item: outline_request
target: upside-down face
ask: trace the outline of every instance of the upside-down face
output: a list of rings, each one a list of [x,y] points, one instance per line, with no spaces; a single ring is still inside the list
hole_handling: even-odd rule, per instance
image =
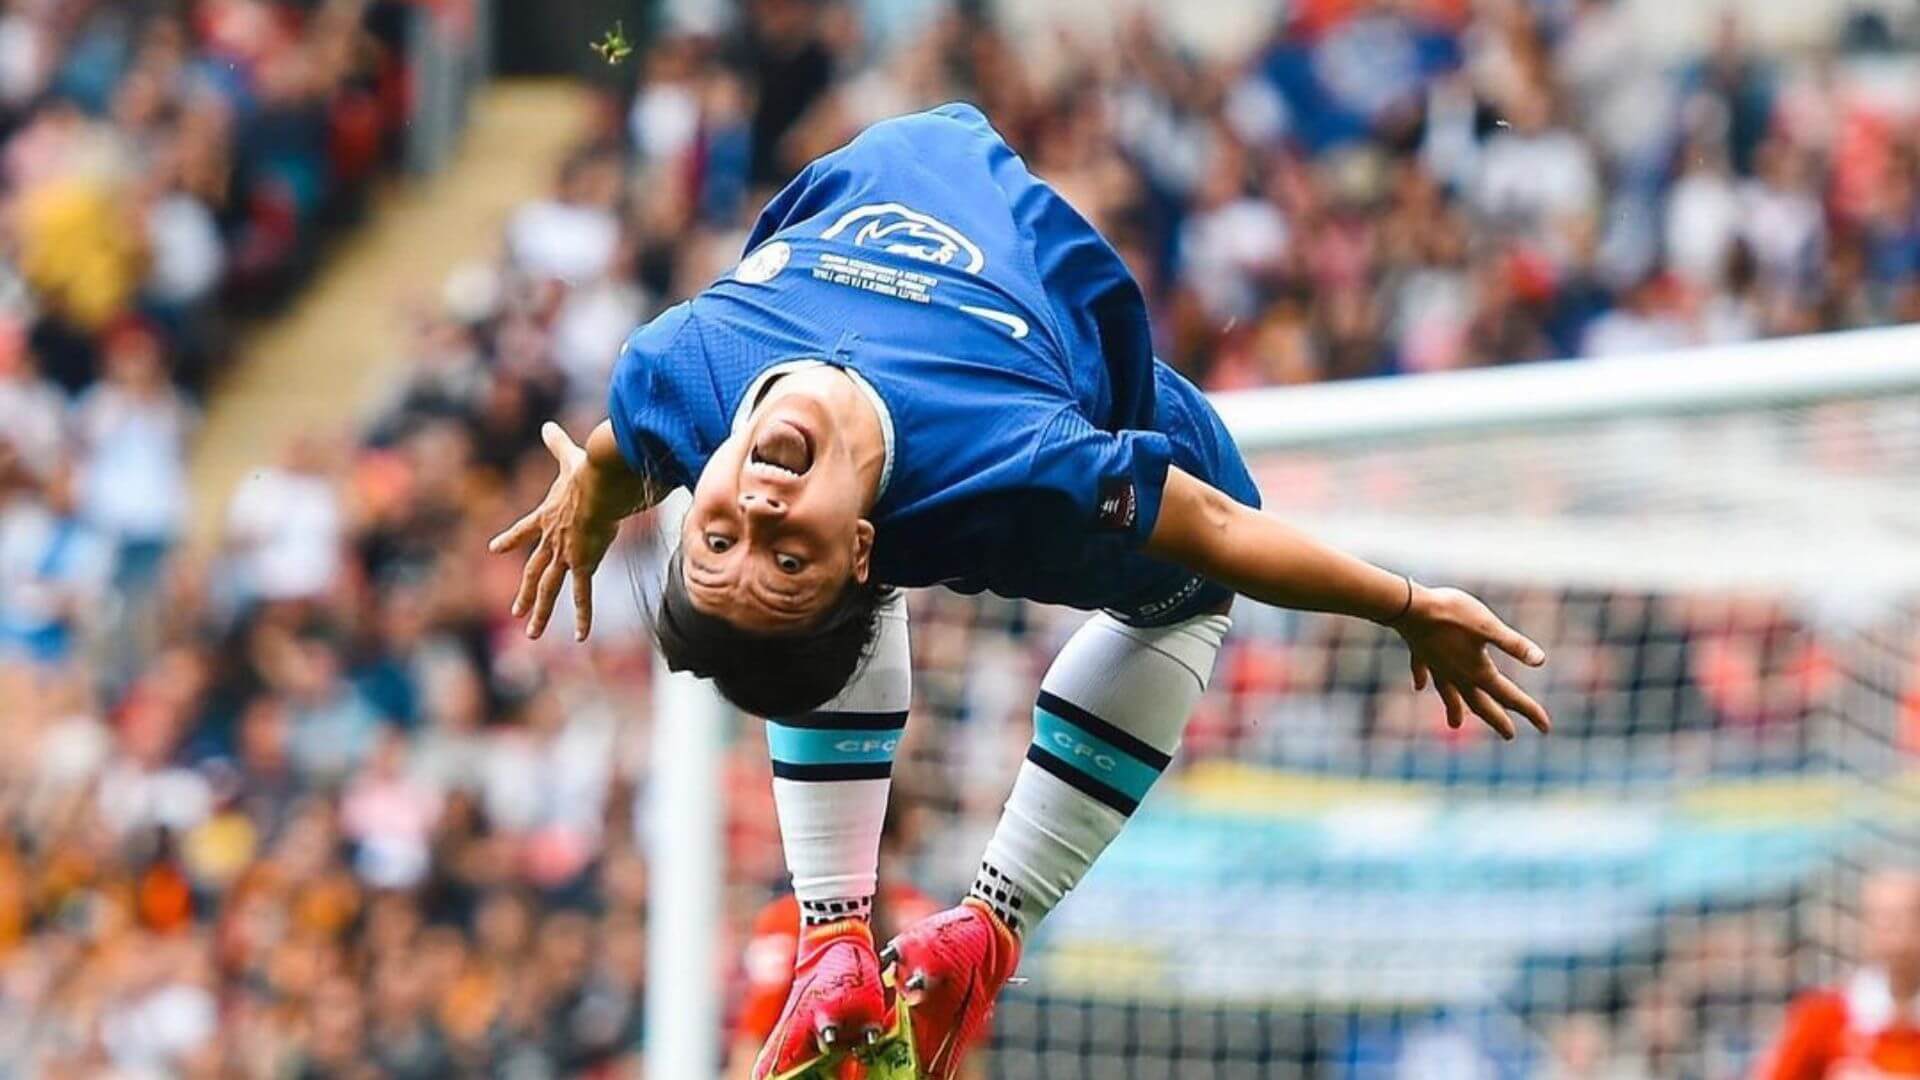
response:
[[[1864,952],[1871,962],[1883,968],[1899,982],[1909,986],[1920,979],[1920,874],[1904,869],[1883,869],[1868,877],[1861,887],[1860,910]]]
[[[688,596],[696,608],[744,630],[760,633],[800,633],[829,611],[849,581],[866,581],[875,529],[863,516],[870,488],[863,480],[857,448],[843,430],[841,394],[856,393],[843,375],[825,367],[781,377],[754,409],[747,424],[720,446],[701,473],[682,529],[681,546]]]

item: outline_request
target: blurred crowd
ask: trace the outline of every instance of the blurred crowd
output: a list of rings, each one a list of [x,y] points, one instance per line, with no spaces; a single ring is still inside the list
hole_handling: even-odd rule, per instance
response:
[[[232,495],[218,551],[181,551],[193,374],[219,348],[218,311],[286,287],[383,158],[396,98],[379,4],[205,0],[173,19],[130,5],[14,0],[0,16],[0,192],[0,873],[0,1075],[637,1075],[644,984],[647,703],[652,671],[640,606],[653,562],[646,528],[630,528],[599,576],[594,644],[526,640],[506,614],[518,569],[483,553],[486,537],[543,493],[553,473],[537,430],[551,416],[581,434],[598,418],[617,345],[635,325],[730,267],[758,204],[801,164],[878,118],[955,98],[977,101],[1036,169],[1111,237],[1147,289],[1165,357],[1210,390],[1642,350],[1920,318],[1920,82],[1883,50],[1902,28],[1862,17],[1811,55],[1756,52],[1730,18],[1702,51],[1655,54],[1610,0],[1306,0],[1247,58],[1192,56],[1141,19],[1107,40],[1070,31],[1017,42],[973,4],[925,5],[926,19],[873,20],[835,0],[747,0],[727,33],[643,41],[632,84],[598,98],[598,136],[561,163],[553,192],[515,211],[496,261],[463,269],[410,306],[404,372],[355,433],[299,432]],[[896,787],[914,805],[935,885],[963,878],[1018,762],[1032,686],[1072,618],[995,600],[916,597],[920,710]],[[1374,680],[1379,644],[1266,612],[1250,614],[1189,744],[1193,754],[1400,774],[1335,747],[1347,728],[1405,749],[1417,720],[1403,695],[1300,703]],[[1827,684],[1807,631],[1765,611],[1652,676],[1596,667],[1569,675],[1566,692],[1622,705],[1594,723],[1616,742],[1640,734],[1615,686],[1690,697],[1659,737],[1745,715],[1776,654],[1809,666],[1778,700],[1802,716]],[[727,909],[735,931],[782,877],[764,754],[753,724],[730,737]],[[1591,598],[1537,599],[1563,634],[1665,640],[1599,622]],[[1272,733],[1306,710],[1305,743]]]
[[[329,0],[319,3],[213,0],[109,4],[99,0],[18,0],[0,13],[0,169],[4,176],[5,262],[0,304],[8,328],[25,332],[40,374],[71,394],[104,377],[113,336],[136,327],[157,339],[170,371],[195,388],[221,353],[222,306],[266,304],[284,296],[310,267],[325,229],[356,217],[407,116],[401,6],[386,0]]]
[[[91,0],[19,0],[0,9],[0,498],[7,506],[0,518],[0,650],[55,662],[76,656],[75,614],[139,603],[183,529],[189,496],[183,463],[197,417],[196,396],[224,354],[230,317],[284,298],[310,268],[328,230],[356,217],[406,118],[396,4],[354,0],[307,4],[212,0],[195,3],[108,3]]]

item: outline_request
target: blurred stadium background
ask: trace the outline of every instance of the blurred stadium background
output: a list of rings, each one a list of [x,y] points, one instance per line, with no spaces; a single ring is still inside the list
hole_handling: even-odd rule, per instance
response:
[[[587,430],[626,331],[730,266],[758,202],[801,163],[884,115],[969,98],[1124,251],[1154,302],[1164,357],[1214,392],[1251,439],[1272,508],[1416,574],[1478,588],[1556,657],[1536,684],[1560,721],[1554,737],[1497,747],[1478,729],[1452,733],[1406,688],[1400,653],[1372,629],[1246,606],[1176,772],[1037,940],[981,1064],[986,1076],[1622,1080],[1747,1077],[1796,991],[1841,980],[1861,962],[1860,879],[1915,859],[1913,756],[1920,748],[1920,330],[1870,328],[1920,321],[1920,18],[1906,0],[1214,0],[1127,5],[927,0],[11,0],[0,8],[0,1076],[636,1076],[670,1038],[722,1051],[752,916],[784,881],[759,728],[700,716],[713,771],[661,769],[660,724],[703,707],[655,678],[638,607],[656,552],[636,525],[601,576],[594,644],[528,643],[504,615],[517,570],[482,544],[549,481],[539,421]],[[896,782],[896,846],[885,871],[946,898],[962,891],[1027,740],[1031,694],[1072,613],[935,593],[915,597],[919,704]],[[706,936],[660,939],[660,859],[680,859],[713,827],[712,919],[670,900]],[[711,1030],[662,1032],[646,1002],[712,983]],[[636,52],[612,67],[587,47],[618,20]]]

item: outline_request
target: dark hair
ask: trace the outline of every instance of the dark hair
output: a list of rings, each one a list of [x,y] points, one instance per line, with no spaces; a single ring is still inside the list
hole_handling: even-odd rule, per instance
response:
[[[719,617],[699,611],[691,601],[684,578],[682,553],[677,550],[670,556],[653,629],[660,651],[670,670],[689,672],[712,680],[722,695],[741,710],[765,718],[797,717],[824,705],[849,682],[869,652],[878,629],[878,611],[891,590],[878,584],[850,581],[823,616],[811,626],[796,632],[773,634],[744,631]]]

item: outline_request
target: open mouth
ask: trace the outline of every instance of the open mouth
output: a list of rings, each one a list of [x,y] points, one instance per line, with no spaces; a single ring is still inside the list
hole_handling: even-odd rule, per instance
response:
[[[809,471],[813,463],[813,450],[810,439],[805,431],[788,421],[777,419],[768,423],[757,435],[749,451],[748,467],[764,476],[780,479],[797,479]]]

